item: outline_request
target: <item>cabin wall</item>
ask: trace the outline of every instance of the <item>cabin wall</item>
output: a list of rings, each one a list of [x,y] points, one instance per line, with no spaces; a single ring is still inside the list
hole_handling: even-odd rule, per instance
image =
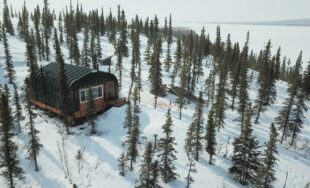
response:
[[[80,103],[79,108],[80,106],[80,110],[75,112],[74,114],[75,118],[79,118],[84,117],[87,115],[88,103],[89,102],[83,102],[85,103]],[[101,112],[108,107],[107,103],[105,103],[104,98],[98,98],[100,99],[95,99],[94,102],[96,107],[96,111],[99,112]]]

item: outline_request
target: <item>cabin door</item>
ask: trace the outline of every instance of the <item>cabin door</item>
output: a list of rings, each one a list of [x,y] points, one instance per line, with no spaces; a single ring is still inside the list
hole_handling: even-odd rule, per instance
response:
[[[106,85],[106,100],[107,102],[112,101],[116,99],[115,96],[115,90],[114,81],[110,81],[112,82],[108,82],[104,85]]]

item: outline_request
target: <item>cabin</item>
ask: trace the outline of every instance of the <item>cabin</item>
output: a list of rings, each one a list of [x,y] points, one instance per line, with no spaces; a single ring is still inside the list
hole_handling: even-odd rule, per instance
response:
[[[76,120],[84,118],[87,114],[88,102],[88,89],[91,88],[97,112],[100,113],[114,106],[120,106],[126,103],[126,98],[121,99],[119,98],[118,83],[116,76],[110,73],[89,69],[91,68],[77,66],[68,64],[65,64],[65,70],[72,97],[74,113],[74,119]],[[55,114],[62,115],[60,108],[59,97],[59,90],[58,77],[60,70],[60,65],[57,63],[51,63],[42,67],[36,71],[34,75],[33,92],[33,101],[35,105],[42,109],[47,110]]]

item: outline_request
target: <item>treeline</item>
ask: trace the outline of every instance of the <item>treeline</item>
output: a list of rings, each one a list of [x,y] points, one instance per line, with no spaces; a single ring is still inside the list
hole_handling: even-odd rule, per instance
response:
[[[192,173],[196,173],[195,162],[199,161],[202,151],[207,151],[210,165],[215,165],[216,145],[216,135],[225,125],[225,111],[229,109],[238,111],[239,116],[237,121],[240,126],[240,136],[233,141],[232,165],[228,170],[235,180],[245,185],[250,183],[258,187],[271,187],[275,179],[275,171],[278,135],[281,143],[289,139],[291,147],[296,143],[298,134],[302,129],[304,113],[307,109],[305,102],[310,97],[310,63],[305,71],[302,70],[302,52],[293,66],[290,59],[282,58],[280,46],[275,56],[271,52],[271,40],[258,55],[249,50],[250,33],[246,34],[246,43],[242,46],[238,43],[232,43],[229,34],[225,40],[222,39],[220,27],[217,27],[215,42],[211,41],[204,28],[199,35],[192,31],[179,37],[173,37],[172,16],[166,17],[164,27],[160,28],[158,17],[143,19],[137,16],[129,21],[126,17],[125,11],[118,6],[117,14],[113,15],[111,9],[108,14],[104,14],[103,9],[85,12],[81,4],[77,4],[75,8],[71,5],[57,15],[50,7],[47,0],[42,8],[38,6],[30,13],[24,4],[21,11],[17,13],[9,9],[6,0],[4,0],[1,40],[4,46],[5,66],[9,85],[3,86],[0,103],[2,140],[1,145],[2,150],[1,161],[2,174],[13,188],[15,178],[22,178],[23,171],[20,166],[16,155],[17,147],[12,138],[21,131],[19,123],[25,117],[28,121],[29,130],[29,143],[28,158],[34,161],[35,170],[39,170],[36,157],[41,146],[34,121],[35,115],[32,109],[33,105],[31,101],[33,74],[38,68],[37,61],[49,61],[54,58],[61,68],[59,79],[59,99],[64,117],[67,134],[70,134],[70,128],[73,124],[72,100],[69,94],[69,87],[64,68],[65,60],[60,47],[66,47],[69,51],[70,63],[97,69],[103,56],[100,37],[105,36],[114,46],[120,87],[122,82],[124,58],[131,57],[131,68],[130,72],[131,82],[124,126],[128,131],[124,145],[126,149],[119,159],[120,175],[125,176],[128,169],[132,171],[139,155],[140,131],[140,105],[142,86],[141,68],[143,62],[149,66],[149,77],[150,91],[154,96],[154,108],[157,108],[157,99],[166,95],[162,75],[163,71],[168,72],[171,78],[170,87],[182,88],[175,101],[179,112],[179,119],[182,119],[182,111],[197,93],[195,113],[188,129],[184,147],[188,157],[188,175],[185,180],[188,188],[193,181]],[[148,143],[145,150],[141,167],[138,187],[160,187],[159,178],[166,183],[174,181],[179,177],[176,171],[175,163],[177,156],[175,139],[172,135],[173,121],[170,108],[166,115],[166,122],[162,127],[163,135],[156,143]],[[252,122],[259,124],[260,114],[276,101],[277,92],[275,83],[280,80],[289,82],[288,96],[274,122],[270,126],[270,139],[266,142],[264,153],[261,152],[259,142],[253,133]],[[29,74],[25,81],[24,94],[25,102],[21,105],[14,67],[7,37],[9,35],[17,35],[26,42],[26,61],[29,68]],[[90,96],[87,116],[92,134],[96,133],[96,126],[93,100]],[[248,90],[250,84],[255,82],[258,86],[258,94],[254,102],[250,101]],[[141,35],[147,36],[147,46],[141,55]],[[83,33],[83,47],[79,50],[78,33]],[[18,26],[14,28],[11,20],[15,16],[18,20]],[[206,65],[211,70],[208,76],[203,70]],[[174,54],[170,51],[173,43],[177,46]],[[207,122],[205,123],[205,107],[208,107]],[[23,107],[27,112],[27,118],[22,115]],[[212,62],[204,63],[206,58],[213,58]],[[54,49],[55,57],[51,56],[51,45]],[[13,96],[9,96],[11,86],[14,92]],[[167,45],[167,50],[163,53],[163,45]],[[14,104],[14,112],[10,107],[10,103]],[[131,50],[128,48],[131,41]],[[92,96],[91,89],[88,95]],[[258,79],[254,80],[256,73]],[[203,82],[204,87],[199,88]],[[201,79],[206,75],[206,80]]]

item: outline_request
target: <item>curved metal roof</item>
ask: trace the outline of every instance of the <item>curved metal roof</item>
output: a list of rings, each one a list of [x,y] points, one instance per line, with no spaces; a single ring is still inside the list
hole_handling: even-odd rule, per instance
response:
[[[65,67],[65,71],[68,81],[69,85],[71,86],[75,81],[92,72],[92,70],[86,67],[80,67],[75,65],[65,64],[64,67]],[[44,76],[47,76],[48,74],[48,78],[49,78],[51,82],[54,82],[53,85],[56,84],[58,75],[59,75],[60,69],[60,65],[57,63],[51,63],[47,65],[43,67],[42,66],[43,73],[44,71]]]

